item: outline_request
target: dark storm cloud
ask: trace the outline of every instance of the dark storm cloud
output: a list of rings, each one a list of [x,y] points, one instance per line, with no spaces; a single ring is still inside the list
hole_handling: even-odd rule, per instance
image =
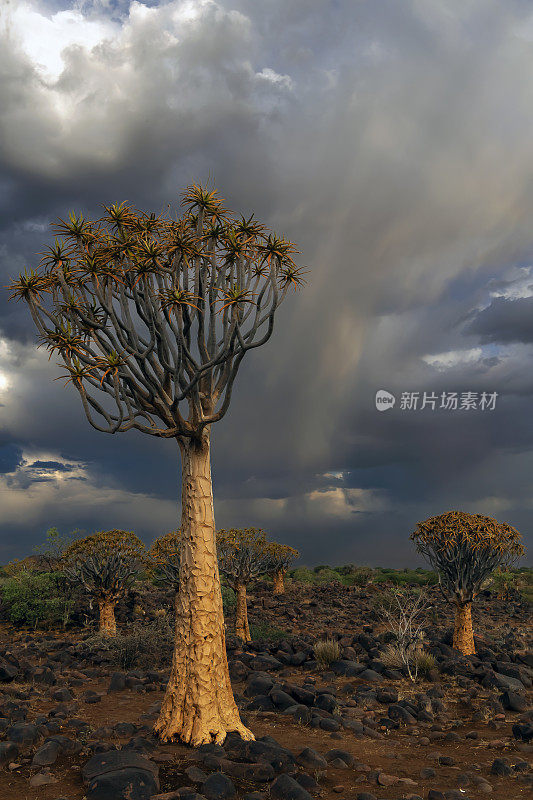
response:
[[[22,462],[22,450],[19,445],[7,444],[0,447],[0,473],[9,473],[14,471]]]
[[[102,203],[126,200],[157,210],[177,201],[177,190],[191,181],[213,177],[232,208],[256,215],[296,241],[311,268],[309,285],[281,308],[273,340],[243,363],[228,416],[213,432],[213,468],[219,525],[258,524],[299,548],[307,562],[352,560],[402,564],[415,558],[406,538],[417,520],[459,505],[517,521],[529,537],[533,517],[525,475],[531,472],[533,383],[525,298],[511,300],[515,266],[530,263],[533,196],[530,168],[532,17],[527,3],[373,2],[310,0],[138,3],[100,1],[73,3],[55,1],[13,5],[0,52],[0,196],[3,218],[0,282],[37,262],[51,220],[73,208],[98,216]],[[50,463],[32,499],[21,493],[34,474],[11,457],[0,525],[19,531],[15,541],[26,547],[53,524],[90,529],[132,525],[147,538],[176,525],[179,472],[177,447],[139,434],[107,438],[88,427],[76,394],[53,380],[60,372],[35,345],[35,331],[24,305],[9,303],[1,292],[0,370],[9,386],[0,390],[0,425],[30,465]],[[376,412],[373,399],[378,387],[394,391],[499,391],[501,396],[494,414]]]
[[[510,299],[496,297],[488,307],[480,311],[468,327],[468,332],[478,334],[483,341],[505,343],[514,342],[533,343],[533,297]]]

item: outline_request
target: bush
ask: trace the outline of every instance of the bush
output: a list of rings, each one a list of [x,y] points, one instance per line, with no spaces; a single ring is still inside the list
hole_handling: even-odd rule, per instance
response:
[[[328,567],[324,567],[317,570],[315,570],[316,582],[319,583],[323,583],[342,582],[340,574],[333,569]]]
[[[74,604],[70,591],[67,595],[61,573],[36,573],[24,569],[4,580],[1,590],[3,600],[7,607],[7,617],[14,624],[35,628],[39,626],[47,628],[58,625],[66,626]]]
[[[223,611],[225,615],[236,608],[236,596],[234,591],[231,587],[224,585],[221,586],[223,605]]]
[[[267,621],[254,624],[250,624],[250,634],[253,641],[265,641],[276,642],[286,638],[288,632],[275,626],[271,626]]]
[[[354,585],[359,587],[363,587],[373,580],[374,575],[374,571],[372,568],[365,566],[352,566],[351,572],[346,573],[343,582],[347,585]]]
[[[407,654],[412,674],[416,677],[419,675],[426,677],[432,669],[435,669],[437,665],[435,658],[423,648],[421,644],[417,643],[410,646]],[[380,659],[385,666],[394,669],[401,669],[406,666],[406,648],[395,640],[386,645],[380,654]]]
[[[394,666],[404,666],[411,681],[416,681],[418,673],[418,656],[422,651],[422,641],[424,634],[424,627],[427,623],[428,602],[424,591],[418,588],[412,589],[394,588],[376,600],[375,607],[379,615],[386,626],[387,633],[392,634],[393,640],[384,651],[384,657],[389,660],[390,667],[394,658],[399,660]]]
[[[315,658],[319,666],[323,668],[327,668],[334,661],[338,660],[340,657],[340,646],[337,641],[330,639],[320,640],[315,644],[314,649]]]
[[[314,575],[312,571],[306,567],[300,567],[293,570],[289,573],[293,581],[298,582],[309,584],[314,583]]]
[[[427,677],[431,670],[437,669],[437,664],[436,660],[433,655],[429,653],[422,648],[415,656],[416,660],[416,664],[419,672],[423,677]]]
[[[171,661],[174,639],[172,614],[169,613],[163,617],[158,617],[154,622],[147,624],[138,623],[112,637],[98,633],[84,641],[90,651],[101,650],[105,651],[111,663],[125,671],[136,668],[143,669],[162,667],[167,667]]]

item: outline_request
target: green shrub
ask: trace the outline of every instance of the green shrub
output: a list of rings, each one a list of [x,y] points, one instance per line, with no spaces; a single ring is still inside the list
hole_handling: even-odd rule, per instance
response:
[[[71,596],[72,592],[67,592],[63,582],[61,573],[38,573],[27,570],[22,570],[16,574],[4,580],[1,589],[3,601],[6,605],[8,619],[14,624],[36,628],[37,626],[50,627],[61,624],[65,626],[68,621],[74,602]]]
[[[306,567],[300,567],[293,570],[289,573],[293,581],[298,582],[309,584],[314,583],[314,575],[312,571]]]
[[[280,641],[288,636],[287,631],[284,630],[275,626],[271,626],[267,621],[250,625],[250,634],[253,641],[269,641],[273,642]]]
[[[316,583],[323,583],[342,582],[341,577],[338,572],[328,567],[324,567],[317,570],[319,571],[315,570]]]
[[[351,571],[345,574],[342,581],[347,585],[353,585],[361,587],[365,586],[374,579],[374,571],[372,568],[364,566],[359,567],[352,565]]]
[[[230,587],[223,584],[221,588],[222,592],[223,607],[224,615],[236,608],[236,596],[234,590]]]

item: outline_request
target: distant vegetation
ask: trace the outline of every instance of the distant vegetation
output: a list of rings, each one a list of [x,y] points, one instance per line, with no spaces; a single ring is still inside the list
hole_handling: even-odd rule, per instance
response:
[[[75,588],[67,579],[68,567],[66,556],[73,548],[93,538],[77,539],[75,530],[67,536],[60,535],[56,528],[50,528],[43,544],[36,548],[33,555],[0,568],[0,620],[28,629],[55,629],[86,624],[98,611],[98,598],[91,598],[86,591]],[[336,566],[321,564],[312,568],[301,566],[286,571],[284,575],[288,590],[308,585],[325,586],[334,584],[375,593],[377,601],[393,590],[417,591],[435,586],[438,582],[437,572],[419,567],[398,569],[351,564]],[[514,599],[533,604],[533,568],[497,568],[484,582],[480,589],[499,599]],[[171,565],[176,589],[178,572],[176,560],[166,554],[154,562],[154,545],[148,553],[146,564],[140,559],[137,571],[132,575],[137,615],[144,616],[142,596],[148,597],[155,591],[166,591],[168,582],[161,579],[159,560],[167,569]],[[107,647],[115,650],[117,663],[140,662],[149,655],[153,642],[161,632],[157,626],[151,627],[145,623],[145,629],[140,632],[123,630],[115,645],[108,643]],[[279,584],[276,591],[276,573],[280,568],[279,559],[272,556],[273,545],[281,550],[285,547],[265,540],[265,556],[256,559],[260,566],[258,574],[246,576],[246,582],[258,580],[271,583],[273,594],[279,594]],[[233,628],[238,609],[237,594],[230,577],[227,557],[221,565],[223,609],[229,631]],[[266,618],[261,624],[250,625],[249,635],[252,641],[276,641],[284,638],[286,631],[273,627]],[[177,537],[175,530],[156,541],[168,545],[171,535]],[[240,544],[238,554],[251,560],[250,552]],[[288,556],[284,568],[295,556],[295,551],[287,547]],[[171,611],[171,601],[159,610],[164,615]]]
[[[438,584],[438,577],[434,571],[422,568],[410,569],[412,568],[397,569],[378,567],[374,568],[350,564],[341,566],[320,565],[313,568],[303,566],[295,568],[288,573],[288,579],[294,583],[317,584],[339,583],[346,586],[356,586],[361,587],[386,585],[403,587],[424,586],[432,586]],[[508,595],[519,595],[523,601],[533,604],[533,567],[521,567],[500,571],[495,571],[482,587],[502,598]]]
[[[334,567],[327,565],[320,565],[313,568],[299,567],[289,572],[290,579],[297,582],[312,584],[320,584],[337,582],[347,586],[365,586],[370,583],[376,585],[387,583],[399,586],[411,586],[415,585],[422,586],[437,584],[437,573],[422,568],[397,570],[390,568],[373,568],[350,564]]]

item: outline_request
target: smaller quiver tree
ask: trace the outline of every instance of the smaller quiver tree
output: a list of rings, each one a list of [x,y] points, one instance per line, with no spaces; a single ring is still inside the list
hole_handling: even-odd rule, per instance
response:
[[[438,575],[440,586],[445,595],[455,603],[456,609],[453,639],[453,646],[464,655],[475,653],[471,615],[471,606],[483,583],[498,566],[509,565],[522,555],[524,551],[519,533],[507,523],[499,523],[495,519],[478,514],[452,511],[428,519],[418,524],[411,537],[416,543],[417,550],[426,558]]]
[[[268,571],[273,576],[273,594],[278,595],[285,593],[284,577],[287,571],[295,559],[299,558],[299,552],[292,547],[275,542],[272,542],[267,545],[267,549],[269,558]]]
[[[162,584],[174,592],[174,604],[176,605],[177,596],[179,589],[180,557],[181,549],[181,530],[176,530],[167,533],[156,539],[151,546],[148,552],[147,559],[148,568],[151,575],[158,583]]]
[[[254,579],[268,570],[269,562],[266,535],[261,529],[249,528],[241,529],[218,530],[217,535],[217,552],[220,571],[236,594],[236,606],[235,633],[236,637],[245,642],[251,642],[247,611],[247,585]]]
[[[133,533],[114,529],[109,531],[101,531],[72,543],[66,550],[63,557],[63,572],[70,582],[85,589],[92,600],[97,600],[99,611],[99,632],[113,637],[116,633],[115,605],[119,598],[125,594],[134,576],[144,564],[145,556],[145,547],[141,540]]]

